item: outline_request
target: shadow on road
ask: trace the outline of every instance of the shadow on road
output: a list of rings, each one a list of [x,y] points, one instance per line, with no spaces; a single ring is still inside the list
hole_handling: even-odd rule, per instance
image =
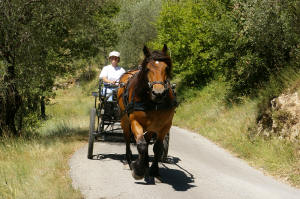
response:
[[[194,176],[188,171],[179,165],[180,160],[178,157],[168,156],[166,163],[162,163],[159,165],[161,165],[159,169],[163,182],[162,183],[168,184],[173,187],[174,190],[179,191],[185,191],[196,186],[191,184],[194,183]],[[110,159],[119,161],[124,164],[127,164],[124,154],[98,154],[94,160],[101,160]],[[155,180],[150,180],[146,177],[144,182],[136,182],[136,184],[145,185],[151,185],[155,184]],[[149,156],[149,158],[150,164],[153,160],[153,156]],[[174,165],[177,167],[176,169],[170,168],[170,165]],[[137,159],[138,155],[133,155],[133,159]]]
[[[126,157],[125,159],[125,154],[120,154],[114,153],[116,154],[98,154],[93,156],[97,158],[96,159],[92,158],[95,160],[101,160],[108,159],[117,160],[123,163],[123,164],[127,164]],[[138,157],[138,155],[133,155],[133,159],[137,159]],[[150,159],[151,161],[151,156]]]
[[[189,172],[185,169],[183,168],[175,162],[174,163],[170,163],[177,166],[177,169],[173,169],[168,167],[167,164],[163,163],[162,162],[162,166],[164,167],[160,168],[160,173],[163,179],[163,183],[164,183],[168,184],[172,186],[174,190],[179,191],[186,191],[191,188],[195,187],[196,186],[191,184],[194,183],[194,176]]]

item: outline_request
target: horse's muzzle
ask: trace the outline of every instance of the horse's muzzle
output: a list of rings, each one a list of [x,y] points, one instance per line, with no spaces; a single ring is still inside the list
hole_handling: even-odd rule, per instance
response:
[[[159,89],[157,90],[153,89],[151,93],[151,97],[152,101],[157,102],[155,103],[160,103],[166,98],[168,89],[162,88],[164,89]]]
[[[167,95],[168,88],[169,82],[167,79],[165,82],[160,81],[148,82],[149,89],[151,90],[151,100],[157,103],[161,103],[165,98]]]

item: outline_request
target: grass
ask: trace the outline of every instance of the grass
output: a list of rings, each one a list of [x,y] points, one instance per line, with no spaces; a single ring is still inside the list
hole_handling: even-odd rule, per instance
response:
[[[71,137],[67,138],[63,137],[59,139],[51,137],[42,140],[36,139],[30,141],[21,139],[15,140],[4,140],[1,144],[1,166],[0,175],[2,180],[0,188],[0,198],[78,198],[82,198],[79,192],[75,190],[71,187],[71,181],[68,175],[68,158],[74,151],[77,147],[81,146],[81,139],[79,135],[77,138]]]
[[[275,137],[271,139],[267,140],[260,137],[250,137],[249,128],[255,126],[256,119],[258,112],[258,105],[263,97],[252,99],[244,97],[241,104],[235,104],[229,107],[225,102],[226,95],[229,89],[229,85],[223,81],[215,81],[198,91],[192,90],[186,90],[186,95],[192,97],[181,103],[177,110],[173,123],[174,125],[189,129],[199,133],[221,146],[231,151],[237,156],[246,160],[254,167],[261,168],[268,173],[290,183],[296,187],[300,187],[300,159],[299,148],[296,143],[291,143],[287,141],[281,140]]]
[[[37,199],[69,198],[75,199],[83,198],[81,194],[78,190],[74,190],[71,185],[71,180],[69,176],[69,169],[68,162],[70,157],[75,151],[86,143],[88,133],[89,113],[89,108],[93,106],[93,98],[86,95],[87,90],[81,87],[74,86],[73,88],[66,90],[58,90],[56,99],[51,101],[46,110],[49,118],[37,132],[36,134],[25,138],[1,138],[0,143],[0,198],[11,199],[17,198],[20,199],[25,198]],[[92,88],[93,81],[89,86]]]

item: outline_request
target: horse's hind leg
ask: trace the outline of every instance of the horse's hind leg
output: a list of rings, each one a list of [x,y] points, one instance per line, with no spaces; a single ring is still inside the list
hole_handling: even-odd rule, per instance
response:
[[[126,159],[128,164],[130,168],[131,169],[132,169],[131,166],[132,157],[132,153],[130,147],[130,140],[128,143],[126,140]]]
[[[123,120],[121,124],[122,125],[124,138],[126,143],[126,159],[128,164],[130,168],[131,169],[132,169],[131,166],[132,156],[132,152],[130,148],[130,136],[131,134],[130,127],[127,123],[127,126]]]

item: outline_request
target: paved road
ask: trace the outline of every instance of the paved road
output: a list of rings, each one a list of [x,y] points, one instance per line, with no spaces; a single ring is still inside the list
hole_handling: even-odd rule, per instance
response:
[[[85,198],[90,199],[111,198],[129,199],[142,198],[185,199],[300,199],[300,190],[279,182],[257,170],[250,167],[243,161],[231,155],[221,148],[199,135],[176,127],[172,127],[171,132],[169,152],[171,163],[164,163],[160,164],[160,171],[165,183],[148,184],[143,180],[134,180],[131,175],[129,168],[124,162],[125,144],[118,142],[96,142],[94,152],[99,155],[93,160],[87,159],[87,145],[76,152],[70,160],[70,174],[73,181],[73,186],[80,189]],[[152,149],[153,145],[149,146],[149,154],[153,157]],[[137,154],[135,146],[132,146],[133,153]]]

